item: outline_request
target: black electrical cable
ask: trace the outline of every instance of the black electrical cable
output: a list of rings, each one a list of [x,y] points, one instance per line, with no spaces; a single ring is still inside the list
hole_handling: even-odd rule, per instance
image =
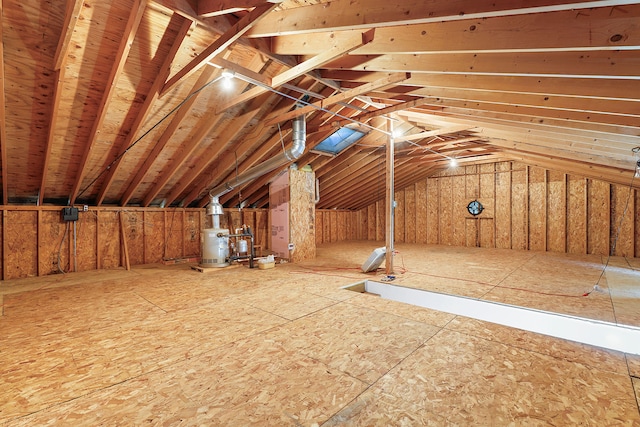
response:
[[[92,186],[93,186],[98,179],[105,173],[110,170],[112,166],[118,162],[126,153],[136,145],[147,135],[185,104],[187,101],[207,87],[220,80],[224,76],[220,75],[205,84],[190,94],[156,123],[132,143],[110,163],[75,197],[77,199]]]

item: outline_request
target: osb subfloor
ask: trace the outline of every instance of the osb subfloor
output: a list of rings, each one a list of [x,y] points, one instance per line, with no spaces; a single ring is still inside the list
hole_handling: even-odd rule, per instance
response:
[[[361,294],[339,288],[367,278],[380,278],[380,273],[363,274],[357,269],[380,242],[356,242],[321,246],[316,260],[295,265],[282,263],[269,270],[237,268],[198,273],[186,265],[137,267],[133,269],[70,274],[0,283],[3,305],[0,320],[0,423],[13,426],[66,425],[72,426],[121,425],[319,426],[514,425],[617,425],[640,426],[640,358]],[[394,283],[636,325],[640,325],[640,260],[611,259],[606,275],[599,279],[603,264],[601,257],[417,245],[399,245]]]

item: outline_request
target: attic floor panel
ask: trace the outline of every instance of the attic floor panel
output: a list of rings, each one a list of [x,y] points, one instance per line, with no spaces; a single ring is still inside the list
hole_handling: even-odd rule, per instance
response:
[[[1,283],[2,313],[0,320],[0,424],[12,425],[329,425],[640,425],[638,402],[640,358],[345,290],[339,287],[369,278],[382,279],[382,272],[363,274],[358,268],[379,242],[349,242],[320,246],[316,260],[298,264],[279,264],[271,270],[236,268],[198,273],[186,265],[134,267],[131,271],[115,270],[33,278]],[[394,283],[640,326],[640,259],[613,258],[601,280],[602,257],[419,245],[398,245]]]

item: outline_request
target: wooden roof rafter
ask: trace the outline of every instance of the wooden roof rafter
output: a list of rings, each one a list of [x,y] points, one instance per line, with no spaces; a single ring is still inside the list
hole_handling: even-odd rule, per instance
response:
[[[273,77],[269,88],[262,85],[257,86],[245,92],[233,100],[222,105],[217,111],[223,111],[250,100],[269,90],[274,89],[299,77],[308,73],[317,68],[321,68],[325,64],[343,56],[356,49],[372,41],[374,37],[374,31],[368,31],[364,33],[354,34],[350,39],[339,45],[332,45],[332,47],[304,61]]]
[[[44,156],[43,169],[38,197],[38,206],[43,204],[50,158],[55,136],[55,125],[58,120],[58,113],[60,109],[60,104],[62,89],[65,77],[65,62],[68,55],[70,42],[82,8],[85,0],[72,0],[67,2],[65,12],[65,21],[54,59],[54,80],[53,99],[49,124],[48,134]]]
[[[131,147],[134,140],[142,128],[142,126],[151,112],[154,104],[159,99],[159,93],[163,86],[170,71],[171,64],[175,57],[182,42],[192,27],[193,23],[177,14],[173,14],[171,20],[180,22],[179,29],[175,39],[148,92],[142,105],[136,115],[133,123],[128,131],[127,136],[120,145],[115,163],[111,164],[106,176],[98,193],[96,204],[98,207],[102,204],[107,193],[119,169],[121,159]],[[128,189],[137,186],[136,179],[130,182]],[[129,199],[125,197],[131,194],[126,194],[123,198],[124,202],[121,201],[121,205],[125,205]],[[136,178],[144,168],[144,167],[136,171]],[[146,160],[153,160],[156,156],[149,156]],[[171,28],[171,23],[167,28]]]
[[[514,15],[489,16],[481,19],[465,16],[460,20],[427,23],[377,28],[378,36],[374,42],[355,51],[356,55],[408,55],[446,53],[488,53],[507,52],[511,53],[578,51],[636,49],[640,43],[640,32],[637,27],[636,18],[640,5],[628,5],[624,7],[599,7],[584,11],[570,10]],[[282,36],[275,38],[272,44],[274,53],[283,54],[316,54],[322,50],[322,45],[336,38],[347,37],[358,29],[351,29],[336,33],[332,31],[306,35]],[[433,5],[425,4],[426,9]]]
[[[133,8],[126,25],[125,30],[110,70],[96,116],[91,129],[88,140],[85,146],[76,177],[69,198],[69,204],[73,204],[78,196],[86,174],[87,163],[92,150],[96,142],[116,88],[118,80],[121,75],[131,47],[144,13],[147,4],[146,0],[135,0]]]
[[[233,172],[231,171],[239,159],[242,170],[238,170],[239,174],[254,164],[249,165],[243,161],[253,154],[250,150],[256,142],[262,139],[270,131],[265,125],[256,137],[250,138],[245,138],[235,147],[227,149],[215,162],[222,167],[217,168],[217,179],[208,176],[204,176],[194,185],[192,190],[181,200],[180,205],[187,206],[192,202],[200,197],[202,193],[222,182],[226,182],[232,179]],[[290,109],[293,102],[283,98],[280,103],[267,117],[276,117]],[[298,84],[298,88],[305,90],[310,89],[315,83],[311,78],[305,78],[304,81]],[[277,134],[273,133],[271,138],[260,146],[256,151],[259,151],[263,147],[273,146],[272,140],[277,138]],[[250,153],[252,154],[246,154],[243,157],[243,153]],[[239,157],[236,153],[240,153]]]
[[[152,188],[145,196],[143,200],[143,206],[149,206],[153,200],[162,189],[166,185],[188,158],[207,137],[222,118],[224,114],[214,114],[211,118],[203,123],[200,123],[194,134],[190,139],[183,142],[175,157],[164,171],[161,177],[157,179]],[[189,169],[188,173],[180,179],[179,183],[170,193],[165,200],[165,205],[170,205],[180,194],[183,190],[185,186],[189,185],[206,167],[209,163],[224,147],[225,141],[218,139],[218,141],[207,149],[207,156],[200,158],[195,166]],[[265,65],[260,55],[254,55],[250,65],[248,65],[248,69],[255,72],[262,69]],[[242,85],[235,89],[234,97],[244,90],[246,86]],[[215,72],[221,75],[222,70],[211,68]],[[256,109],[254,114],[259,110]]]
[[[8,176],[7,167],[8,163],[7,158],[7,146],[5,99],[5,90],[4,47],[4,38],[3,34],[4,22],[3,2],[0,0],[0,163],[2,170],[2,199],[3,205],[8,205]]]
[[[268,0],[198,0],[197,5],[197,12],[198,16],[205,18],[211,17],[248,10],[265,4]],[[271,1],[268,3],[279,3],[283,0],[278,1]]]
[[[289,35],[311,34],[319,32],[331,32],[376,27],[380,28],[407,25],[459,20],[488,18],[503,15],[520,15],[556,11],[572,10],[599,7],[628,5],[638,3],[632,0],[626,1],[611,0],[607,1],[591,1],[577,2],[569,0],[535,0],[526,2],[526,6],[520,7],[522,3],[509,1],[478,0],[471,2],[452,1],[446,2],[413,2],[405,6],[380,0],[360,0],[358,10],[351,7],[353,0],[334,0],[329,3],[320,3],[297,8],[277,11],[252,29],[246,37],[265,37]],[[357,13],[365,9],[368,13]]]
[[[171,77],[164,85],[160,92],[160,98],[177,84],[205,65],[212,59],[217,56],[229,47],[254,25],[268,13],[279,5],[267,2],[256,7],[248,14],[232,26],[201,53],[190,62]]]

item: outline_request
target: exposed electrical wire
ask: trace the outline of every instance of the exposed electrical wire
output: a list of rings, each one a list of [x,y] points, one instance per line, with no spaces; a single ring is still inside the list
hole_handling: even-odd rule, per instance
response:
[[[152,131],[173,114],[194,96],[209,86],[225,77],[220,75],[205,84],[191,93],[150,128],[133,142],[98,174],[76,197],[77,200],[81,195],[94,185],[97,180],[105,173],[109,171],[124,155],[136,145]]]

